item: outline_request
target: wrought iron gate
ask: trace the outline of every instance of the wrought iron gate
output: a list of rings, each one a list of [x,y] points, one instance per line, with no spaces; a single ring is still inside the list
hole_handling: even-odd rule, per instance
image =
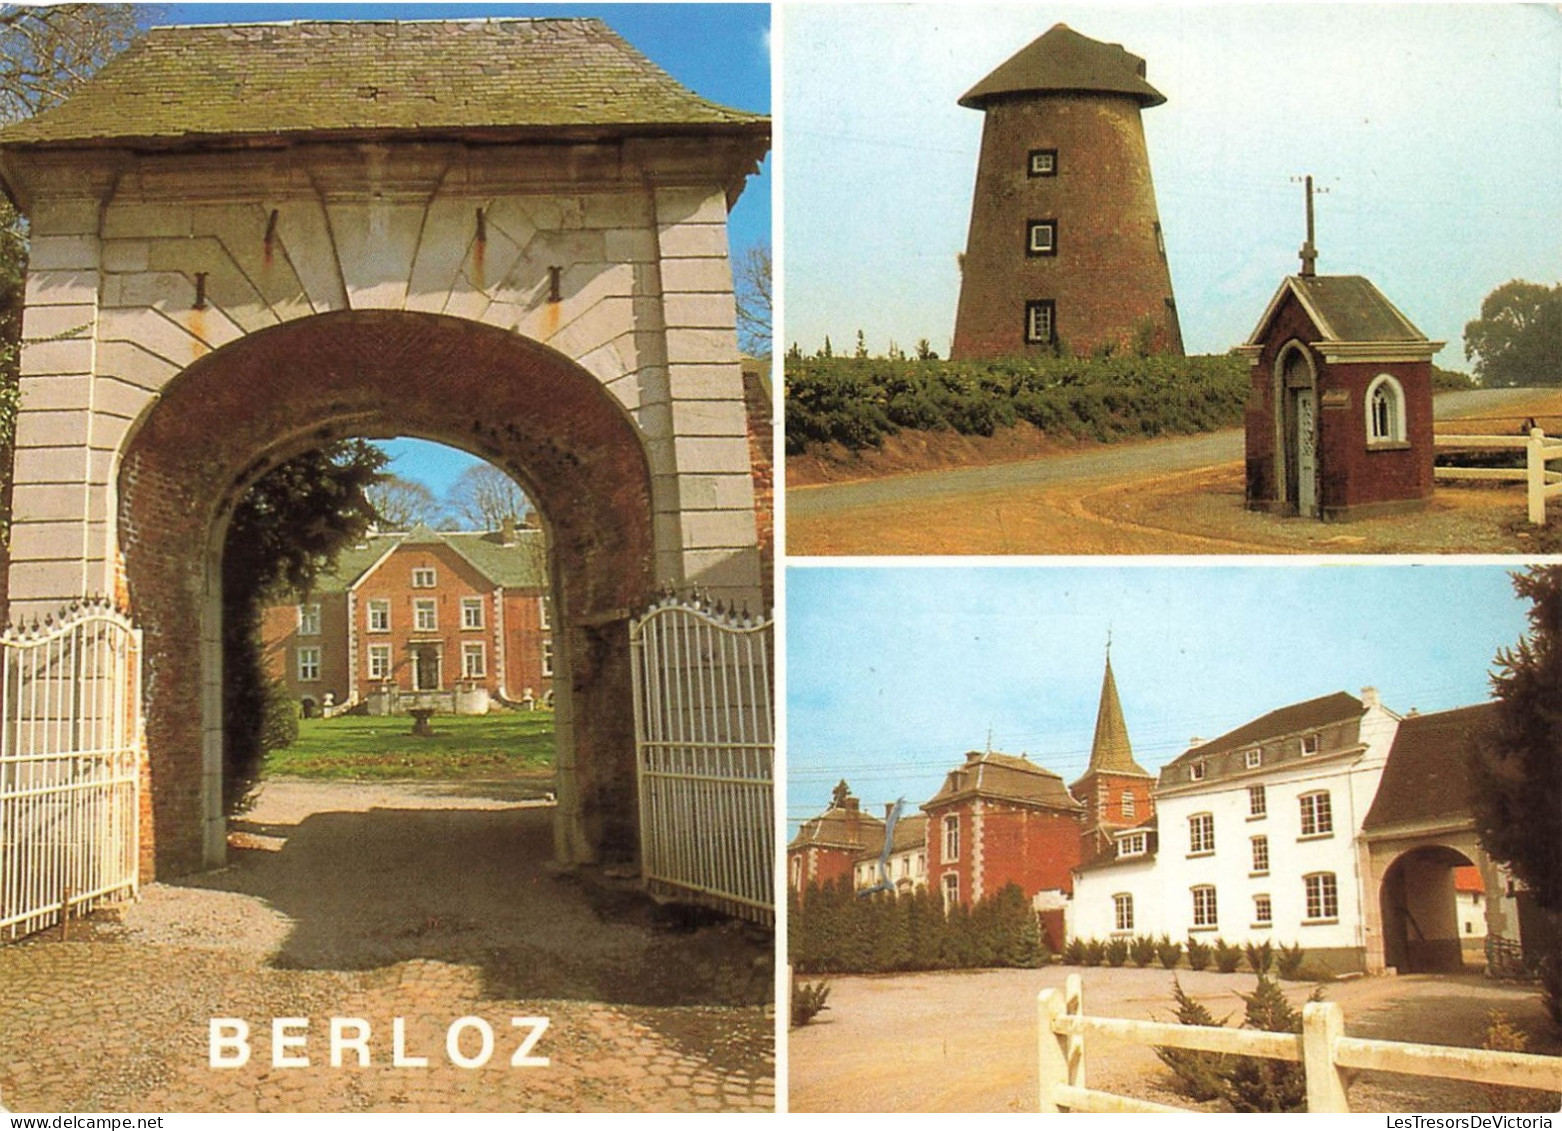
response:
[[[138,831],[140,792],[140,633],[106,602],[90,602],[64,611],[59,621],[7,628],[0,636],[0,939],[13,939],[59,922],[63,914],[81,912],[117,896],[134,896],[138,882]]]
[[[773,703],[773,621],[715,609],[695,600],[668,597],[630,624],[634,688],[642,873],[651,890],[711,905],[761,922],[774,922]]]

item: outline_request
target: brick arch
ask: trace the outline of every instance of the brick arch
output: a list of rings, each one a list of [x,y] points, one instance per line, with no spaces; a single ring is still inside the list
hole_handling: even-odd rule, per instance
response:
[[[139,420],[120,461],[117,509],[126,583],[146,640],[150,820],[143,832],[143,865],[149,871],[174,875],[221,862],[225,830],[220,803],[221,731],[220,558],[227,519],[245,487],[278,462],[319,444],[350,436],[414,435],[458,447],[495,463],[524,483],[550,527],[557,612],[559,810],[555,849],[562,862],[628,858],[636,851],[632,720],[626,616],[652,593],[655,574],[651,469],[638,429],[602,384],[567,357],[513,333],[447,316],[393,311],[347,311],[318,315],[251,334],[200,359],[174,378]]]

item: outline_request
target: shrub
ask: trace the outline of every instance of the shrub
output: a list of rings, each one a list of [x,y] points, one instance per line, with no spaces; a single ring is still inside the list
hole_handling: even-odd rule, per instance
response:
[[[1296,1112],[1306,1110],[1306,1072],[1302,1064],[1261,1057],[1233,1056],[1222,1074],[1221,1095],[1234,1111],[1247,1113],[1260,1112]],[[1243,1028],[1275,1032],[1301,1033],[1302,1015],[1286,999],[1278,984],[1261,973],[1253,993],[1240,995],[1246,1004]],[[1319,1000],[1322,992],[1315,989],[1310,1000]]]
[[[826,1003],[830,992],[830,985],[826,980],[818,983],[794,982],[792,990],[790,1024],[795,1028],[808,1024],[817,1014],[829,1008]]]
[[[1304,951],[1298,942],[1289,947],[1282,944],[1279,949],[1277,959],[1278,971],[1281,978],[1289,980],[1295,980],[1300,976],[1304,959]]]
[[[1220,973],[1234,973],[1243,955],[1241,948],[1227,943],[1222,938],[1216,938],[1213,949],[1213,959]]]
[[[1211,950],[1210,946],[1190,937],[1187,942],[1186,949],[1190,970],[1201,971],[1208,967],[1211,957]]]
[[[1222,1096],[1222,1078],[1227,1069],[1228,1057],[1224,1054],[1157,1046],[1154,1051],[1157,1057],[1175,1074],[1177,1090],[1195,1102],[1205,1102]],[[1191,998],[1180,985],[1180,981],[1174,977],[1174,998],[1178,1006],[1177,1019],[1183,1025],[1224,1026],[1229,1017],[1216,1021],[1205,1006]]]
[[[1072,937],[1066,943],[1062,952],[1062,959],[1065,964],[1075,966],[1084,965],[1084,953],[1085,949],[1084,940],[1078,937]]]
[[[1143,968],[1147,966],[1155,959],[1157,952],[1157,941],[1151,936],[1135,936],[1130,945],[1130,954],[1136,966]]]
[[[1270,941],[1266,940],[1259,944],[1248,943],[1244,948],[1245,957],[1253,973],[1262,974],[1268,973],[1274,962],[1273,950]]]
[[[1167,935],[1163,935],[1157,940],[1156,947],[1157,955],[1163,967],[1167,969],[1173,969],[1180,962],[1183,951],[1182,943],[1172,941]]]
[[[292,697],[286,684],[280,680],[269,680],[265,689],[264,711],[261,742],[266,751],[287,748],[297,741],[300,732],[299,707]]]
[[[1122,967],[1130,954],[1130,948],[1128,940],[1122,937],[1116,937],[1107,942],[1105,949],[1105,959],[1111,967]]]
[[[1542,989],[1542,1003],[1553,1027],[1562,1034],[1562,956],[1552,953],[1542,957],[1539,964],[1539,973]]]
[[[1516,1112],[1555,1112],[1562,1097],[1555,1093],[1483,1083],[1480,1090],[1485,1094],[1488,1108],[1495,1111]],[[1528,1035],[1513,1025],[1507,1016],[1498,1011],[1492,1011],[1489,1015],[1482,1048],[1492,1051],[1524,1053],[1530,1051]]]
[[[1106,945],[1102,940],[1091,938],[1084,943],[1083,962],[1085,966],[1094,967],[1100,966],[1105,957]]]

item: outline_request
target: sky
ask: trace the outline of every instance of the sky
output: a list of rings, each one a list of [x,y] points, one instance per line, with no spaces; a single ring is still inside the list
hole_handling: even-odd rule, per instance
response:
[[[601,19],[657,64],[695,93],[723,104],[765,114],[771,107],[770,50],[770,10],[764,4],[446,4],[173,4],[146,8],[149,23],[157,25],[266,22],[300,19],[446,19],[468,17],[562,17],[593,16]],[[441,496],[467,467],[482,461],[454,449],[409,437],[381,445],[393,456],[390,472],[425,484]],[[771,243],[771,162],[767,159],[757,177],[751,177],[729,220],[729,240],[735,257],[754,245]]]
[[[1461,333],[1488,292],[1514,277],[1549,283],[1562,279],[1562,7],[1512,4],[1216,4],[1197,6],[788,5],[777,15],[782,116],[785,340],[812,352],[828,333],[837,349],[863,330],[870,353],[928,338],[941,354],[949,348],[959,284],[956,258],[965,245],[983,117],[956,100],[995,67],[1058,22],[1145,58],[1148,79],[1169,101],[1142,114],[1187,352],[1223,352],[1247,339],[1284,275],[1295,274],[1306,225],[1301,174],[1315,175],[1319,274],[1366,274],[1430,338],[1449,342],[1435,362],[1466,370]]]
[[[877,568],[791,567],[786,576],[786,732],[788,837],[800,821],[822,812],[840,778],[875,812],[903,795],[913,813],[971,749],[1027,755],[1072,784],[1087,768],[1110,635],[1112,665],[1136,761],[1151,773],[1187,749],[1195,737],[1209,740],[1274,709],[1330,693],[1376,687],[1389,710],[1430,712],[1486,701],[1492,657],[1525,633],[1527,604],[1513,594],[1508,568],[1493,565],[1275,564],[1256,566],[1188,564],[914,566]]]

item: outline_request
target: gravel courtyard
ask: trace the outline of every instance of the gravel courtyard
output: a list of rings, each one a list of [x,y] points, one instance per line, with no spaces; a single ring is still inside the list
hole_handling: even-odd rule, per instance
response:
[[[278,780],[267,782],[255,809],[233,827],[228,869],[145,888],[140,902],[73,925],[67,942],[54,930],[0,950],[0,1104],[18,1111],[754,1111],[774,1108],[771,942],[743,925],[677,915],[645,902],[627,882],[556,875],[550,869],[552,807],[513,785],[361,784]],[[212,1017],[245,1020],[252,1054],[245,1066],[213,1068],[207,1038]],[[331,1018],[366,1021],[368,1066],[348,1047],[332,1067]],[[512,1028],[512,1017],[549,1021],[529,1056],[548,1058],[547,1066],[510,1066],[532,1023]],[[272,1050],[274,1018],[309,1018],[302,1044]],[[403,1018],[402,1066],[396,1066],[395,1018]],[[483,1057],[483,1025],[493,1032],[492,1054]],[[308,1058],[308,1067],[276,1066],[279,1059]]]
[[[1159,968],[1084,969],[1056,966],[1040,970],[993,970],[868,977],[832,977],[827,1011],[789,1037],[789,1108],[794,1111],[925,1111],[980,1112],[1034,1111],[1036,1106],[1037,994],[1046,987],[1062,987],[1068,973],[1081,972],[1087,1014],[1173,1021],[1172,974]],[[1342,1005],[1347,1035],[1479,1047],[1489,1011],[1498,1010],[1531,1032],[1543,1030],[1538,990],[1465,975],[1384,977],[1334,983],[1324,987],[1324,998]],[[1475,1084],[1384,1074],[1362,1074],[1347,1093],[1353,1112],[1487,1112],[1506,1108]],[[1194,1106],[1170,1088],[1171,1076],[1147,1047],[1113,1043],[1085,1050],[1088,1086],[1177,1106]],[[1219,1018],[1241,1019],[1242,1004],[1236,991],[1252,991],[1253,975],[1180,971],[1181,984]],[[1533,1040],[1531,1052],[1562,1054],[1562,1041]],[[1312,986],[1283,982],[1292,1002],[1303,1002]]]

